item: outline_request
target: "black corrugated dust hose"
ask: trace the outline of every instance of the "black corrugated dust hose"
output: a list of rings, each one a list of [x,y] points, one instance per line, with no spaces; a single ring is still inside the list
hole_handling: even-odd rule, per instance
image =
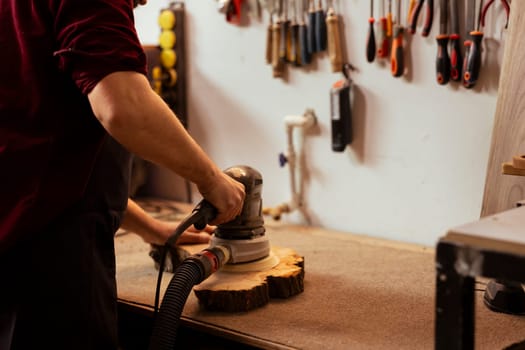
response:
[[[208,248],[185,259],[175,271],[164,295],[159,312],[157,313],[159,301],[161,282],[168,247],[175,244],[178,238],[189,226],[193,225],[199,229],[203,229],[216,215],[216,209],[204,200],[193,210],[191,215],[181,222],[163,248],[159,266],[159,271],[156,289],[154,312],[155,316],[155,321],[149,347],[150,350],[170,350],[174,349],[180,317],[187,299],[194,285],[199,284],[222,266],[229,258],[229,251],[223,247]]]
[[[198,284],[204,279],[203,272],[194,260],[185,260],[176,270],[172,279],[165,293],[154,327],[150,344],[150,350],[165,349],[173,350],[174,348],[179,321],[188,296],[194,285]]]

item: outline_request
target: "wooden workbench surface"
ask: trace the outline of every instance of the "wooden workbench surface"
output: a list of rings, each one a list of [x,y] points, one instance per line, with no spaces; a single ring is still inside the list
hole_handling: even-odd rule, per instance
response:
[[[267,219],[266,226],[268,235],[273,245],[292,248],[305,257],[305,292],[289,299],[273,300],[264,307],[244,313],[227,314],[206,311],[200,307],[193,293],[189,297],[183,313],[183,322],[202,331],[267,349],[433,349],[434,325],[434,300],[435,288],[434,249],[316,228],[279,224]],[[120,300],[151,311],[153,305],[157,273],[148,254],[149,246],[134,234],[121,234],[116,238],[118,295]],[[501,349],[515,342],[525,339],[525,318],[498,314],[486,310],[481,301],[483,282],[479,282],[478,300],[476,308],[476,344],[479,349]],[[172,274],[165,273],[163,281],[163,289],[167,286]],[[205,246],[192,248],[197,250]]]

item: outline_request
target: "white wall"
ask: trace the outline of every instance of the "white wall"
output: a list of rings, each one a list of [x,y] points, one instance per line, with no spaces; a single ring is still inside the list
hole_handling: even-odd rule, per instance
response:
[[[500,16],[492,16],[486,30],[484,65],[480,82],[475,90],[467,90],[455,83],[440,87],[435,81],[434,65],[436,52],[435,36],[438,30],[439,18],[436,13],[433,29],[429,39],[417,35],[409,38],[411,48],[406,58],[410,68],[405,78],[397,79],[390,75],[388,64],[367,63],[364,52],[369,6],[369,0],[339,0],[339,6],[343,14],[346,54],[359,71],[353,74],[356,92],[354,111],[355,142],[343,153],[331,152],[328,93],[331,85],[342,76],[331,72],[327,55],[317,58],[311,69],[290,68],[288,82],[272,78],[271,67],[266,65],[264,57],[266,28],[268,17],[265,12],[262,22],[252,21],[248,26],[240,27],[227,23],[222,14],[218,13],[215,0],[186,0],[187,11],[186,36],[189,78],[188,84],[190,132],[221,168],[245,163],[261,171],[265,180],[263,200],[268,207],[290,199],[288,169],[278,167],[278,153],[285,151],[286,141],[282,117],[289,114],[302,114],[306,108],[313,108],[317,114],[319,126],[317,133],[307,138],[309,180],[306,187],[306,201],[315,225],[344,231],[431,245],[452,226],[477,219],[480,212],[497,92],[498,74],[501,61],[503,40],[499,24]],[[143,44],[156,44],[158,35],[157,16],[160,9],[167,6],[168,1],[150,0],[150,4],[136,11],[137,28]],[[293,222],[301,220],[296,214],[284,218]],[[170,187],[169,178],[164,177],[162,186]]]

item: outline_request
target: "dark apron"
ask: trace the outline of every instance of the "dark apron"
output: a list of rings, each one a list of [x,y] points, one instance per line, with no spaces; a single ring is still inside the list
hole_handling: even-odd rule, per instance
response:
[[[98,158],[83,200],[73,206],[51,225],[11,253],[6,261],[1,261],[0,274],[0,349],[8,349],[11,341],[11,349],[34,349],[38,348],[67,349],[116,349],[118,344],[115,269],[114,237],[127,203],[130,165],[130,155],[118,143],[108,136]]]

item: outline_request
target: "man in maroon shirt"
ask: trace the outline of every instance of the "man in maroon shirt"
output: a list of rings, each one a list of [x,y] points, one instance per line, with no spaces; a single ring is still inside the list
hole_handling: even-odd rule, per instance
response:
[[[222,173],[192,139],[167,106],[151,89],[145,75],[145,58],[132,21],[134,0],[1,0],[0,9],[0,170],[0,349],[22,349],[41,348],[66,349],[111,349],[117,347],[116,328],[116,297],[113,234],[121,223],[136,225],[140,218],[132,205],[126,213],[129,167],[129,151],[168,168],[195,183],[202,195],[219,210],[214,225],[230,220],[240,212],[244,195],[243,186]]]

